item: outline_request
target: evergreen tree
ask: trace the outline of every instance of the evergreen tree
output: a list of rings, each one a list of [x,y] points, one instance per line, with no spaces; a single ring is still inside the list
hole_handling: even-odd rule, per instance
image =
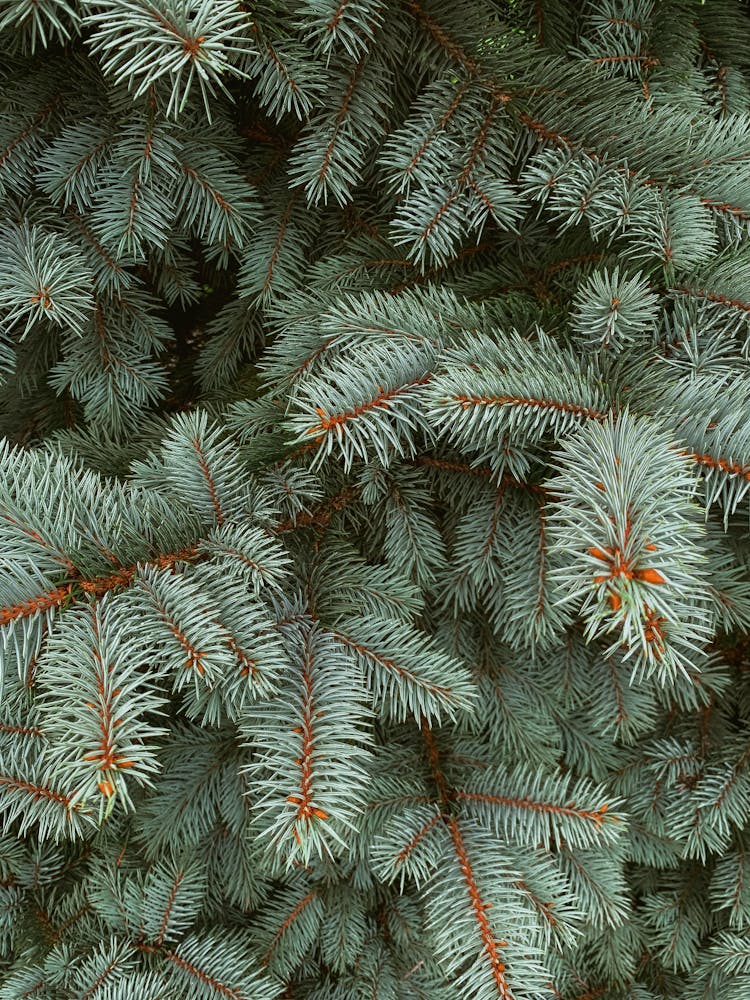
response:
[[[0,1000],[746,1000],[750,991],[750,425],[750,18],[740,0],[182,0],[2,0],[0,4],[0,810]]]

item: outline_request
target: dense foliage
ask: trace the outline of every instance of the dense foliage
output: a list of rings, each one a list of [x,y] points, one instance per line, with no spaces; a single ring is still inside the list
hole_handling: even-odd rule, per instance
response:
[[[0,14],[0,760],[0,1000],[595,1000],[741,1000],[750,996],[750,663],[744,635],[750,623],[750,19],[739,0],[241,0],[1,0]]]

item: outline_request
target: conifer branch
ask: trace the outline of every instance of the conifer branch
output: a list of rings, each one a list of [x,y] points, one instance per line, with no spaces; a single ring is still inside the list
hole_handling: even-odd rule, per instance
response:
[[[13,606],[0,609],[0,626],[8,625],[18,620],[27,618],[60,606],[68,599],[71,593],[72,585],[66,584],[50,590]]]
[[[446,820],[475,918],[482,943],[482,954],[489,965],[498,996],[503,1000],[513,1000],[513,995],[505,974],[506,968],[501,958],[499,949],[505,946],[505,942],[495,938],[487,916],[488,904],[483,900],[475,880],[471,863],[463,839],[458,821],[453,816]]]
[[[462,409],[469,409],[475,406],[479,407],[506,406],[527,408],[531,410],[538,409],[548,409],[596,420],[602,420],[607,415],[597,410],[569,401],[529,397],[456,395],[451,398],[451,402],[459,403]]]
[[[31,122],[0,151],[0,170],[9,161],[15,150],[44,125],[62,103],[62,98],[57,96],[44,106],[36,115]]]
[[[450,794],[452,798],[501,806],[510,806],[521,809],[528,809],[534,812],[564,816],[575,817],[592,823],[598,831],[607,818],[608,805],[606,803],[594,810],[589,810],[577,808],[574,803],[565,806],[553,803],[535,801],[527,798],[523,799],[515,799],[496,795],[467,791],[460,789],[453,789]]]
[[[162,918],[159,927],[158,933],[154,943],[156,947],[161,947],[167,930],[172,909],[181,883],[184,877],[184,872],[179,868],[173,879]]]
[[[472,73],[477,72],[480,68],[478,62],[468,55],[443,27],[424,8],[417,0],[409,0],[408,6],[414,16],[424,27],[437,44],[441,48],[449,55],[451,59],[463,68]]]
[[[428,820],[398,852],[394,857],[394,868],[397,868],[405,863],[413,852],[436,825],[444,819],[444,818],[439,812]]]
[[[55,802],[63,806],[68,816],[75,807],[70,796],[56,790],[48,785],[38,784],[10,775],[0,774],[0,784],[9,789],[22,792],[29,795],[36,801],[43,799]]]
[[[187,973],[189,977],[199,981],[207,986],[215,993],[230,1000],[244,1000],[241,992],[224,983],[199,966],[182,957],[174,951],[165,951],[164,955],[166,959]]]
[[[268,948],[261,960],[261,965],[266,966],[269,962],[275,950],[283,939],[284,935],[292,925],[309,905],[316,897],[316,893],[312,890],[302,897],[285,917],[276,930]]]

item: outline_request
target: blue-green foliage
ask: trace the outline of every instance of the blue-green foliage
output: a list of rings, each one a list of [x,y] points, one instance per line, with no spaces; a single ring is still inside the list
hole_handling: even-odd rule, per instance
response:
[[[225,0],[3,0],[0,20],[0,1000],[745,1000],[750,994],[750,644],[750,432],[750,22],[739,0],[513,0],[300,0],[295,4]]]

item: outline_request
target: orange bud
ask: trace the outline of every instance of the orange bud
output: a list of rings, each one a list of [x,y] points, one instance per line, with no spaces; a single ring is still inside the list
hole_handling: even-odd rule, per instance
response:
[[[616,612],[620,610],[622,603],[620,595],[613,591],[611,591],[608,596],[610,606],[613,612]]]
[[[108,780],[104,780],[106,781],[98,782],[97,786],[101,794],[105,795],[107,798],[111,798],[115,790],[113,784]]]
[[[652,568],[645,569],[636,571],[634,575],[636,579],[640,580],[647,583],[655,585],[660,585],[666,582],[665,578],[656,570]]]
[[[600,490],[601,491],[605,491],[605,487],[603,483],[597,480],[594,484],[596,488]]]
[[[327,813],[323,810],[318,808],[313,808],[312,813],[319,819],[324,820],[329,818]]]
[[[595,558],[602,561],[608,561],[608,557],[607,553],[600,549],[595,547],[592,547],[588,549],[589,554]]]

